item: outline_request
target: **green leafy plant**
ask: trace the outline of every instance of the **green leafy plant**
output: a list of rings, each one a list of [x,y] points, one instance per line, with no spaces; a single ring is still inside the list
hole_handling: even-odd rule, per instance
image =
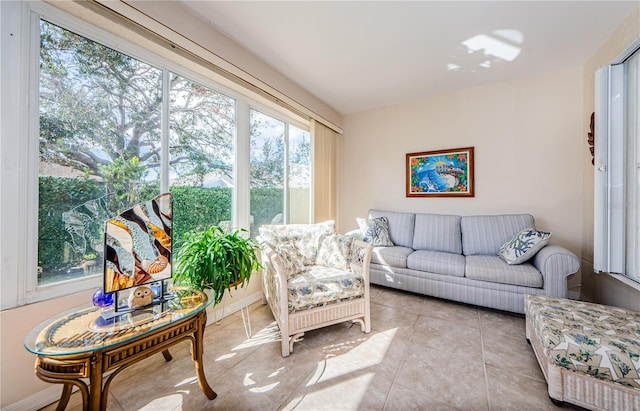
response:
[[[177,284],[190,286],[199,289],[211,287],[215,293],[215,300],[214,304],[218,304],[222,299],[225,291],[238,287],[248,281],[253,272],[261,268],[257,254],[259,247],[254,239],[245,237],[246,230],[236,230],[229,233],[218,226],[214,226],[204,231],[187,234],[174,259],[174,279]]]

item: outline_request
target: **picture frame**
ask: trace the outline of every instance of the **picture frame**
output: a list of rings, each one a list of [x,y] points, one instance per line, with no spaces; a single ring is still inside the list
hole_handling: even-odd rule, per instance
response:
[[[406,197],[474,197],[474,147],[419,152],[406,154]]]

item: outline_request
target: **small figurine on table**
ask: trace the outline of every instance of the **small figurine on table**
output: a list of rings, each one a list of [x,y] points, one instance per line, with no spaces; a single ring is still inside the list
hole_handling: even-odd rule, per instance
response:
[[[128,304],[130,309],[134,309],[140,307],[146,306],[152,304],[154,296],[153,292],[150,287],[144,286],[140,286],[134,289],[133,289],[128,299]]]

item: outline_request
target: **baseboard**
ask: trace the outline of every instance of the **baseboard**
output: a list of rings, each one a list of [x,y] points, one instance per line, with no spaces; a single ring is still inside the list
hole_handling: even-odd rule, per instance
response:
[[[52,384],[51,386],[14,403],[2,408],[2,411],[12,411],[37,410],[47,406],[59,400],[62,392],[62,384]],[[212,324],[262,299],[262,292],[260,291],[246,296],[231,304],[224,306],[216,306],[211,315],[208,316],[207,325]],[[73,392],[77,391],[77,387],[74,387]]]
[[[59,400],[62,392],[62,384],[52,384],[51,386],[14,403],[2,408],[2,411],[13,411],[36,410],[43,408]],[[74,387],[74,392],[78,390],[78,388]]]

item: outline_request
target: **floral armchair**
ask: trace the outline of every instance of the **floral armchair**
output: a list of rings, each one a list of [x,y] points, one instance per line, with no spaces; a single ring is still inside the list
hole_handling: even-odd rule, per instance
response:
[[[372,245],[345,235],[336,234],[333,221],[317,224],[266,225],[260,228],[259,243],[262,249],[262,264],[264,268],[263,283],[264,300],[269,304],[282,335],[282,354],[284,358],[293,352],[293,343],[307,331],[346,321],[358,322],[365,333],[370,333],[370,301],[369,268],[372,250]]]

